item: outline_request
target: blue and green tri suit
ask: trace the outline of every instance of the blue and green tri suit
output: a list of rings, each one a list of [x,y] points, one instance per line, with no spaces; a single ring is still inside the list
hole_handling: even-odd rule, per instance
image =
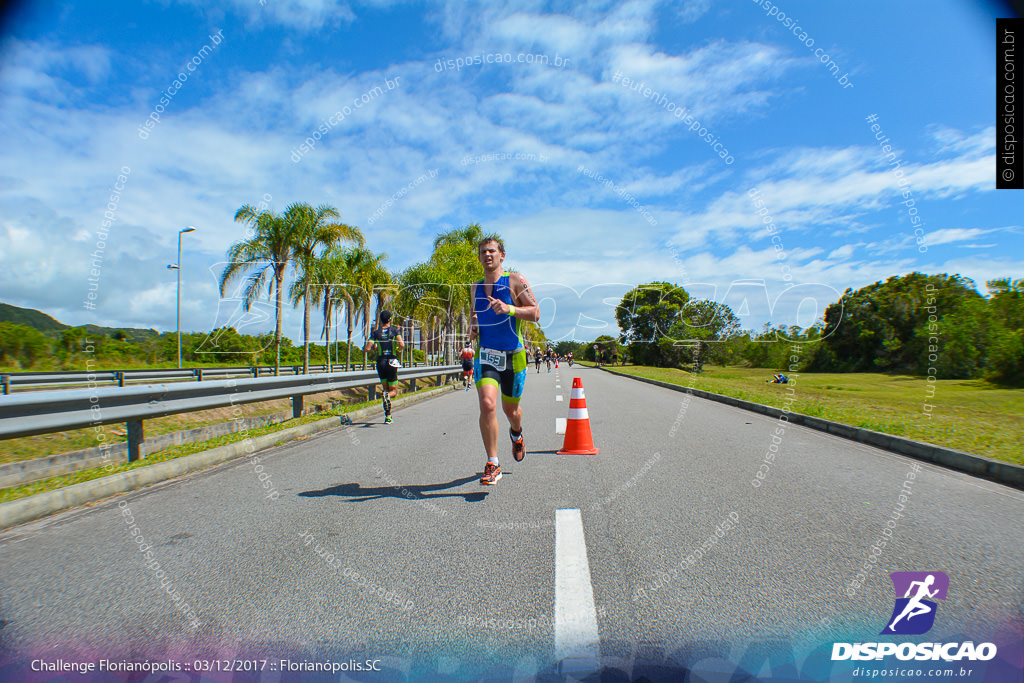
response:
[[[483,279],[476,283],[473,310],[477,318],[480,351],[474,360],[474,367],[477,387],[488,385],[499,386],[503,402],[519,403],[525,384],[527,362],[521,332],[521,321],[513,316],[495,313],[490,307]],[[494,285],[490,296],[509,305],[514,305],[508,273],[504,273]],[[485,350],[497,351],[505,356],[505,370],[499,370],[485,360]]]

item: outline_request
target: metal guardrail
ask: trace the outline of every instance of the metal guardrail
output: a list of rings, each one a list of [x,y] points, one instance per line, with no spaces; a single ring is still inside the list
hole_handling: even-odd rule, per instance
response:
[[[9,395],[16,388],[57,387],[108,384],[114,384],[121,387],[131,384],[159,381],[202,381],[217,378],[274,376],[274,366],[240,366],[236,367],[219,367],[176,369],[125,370],[4,373],[0,377],[0,387],[3,395]],[[281,376],[303,375],[301,364],[280,367]],[[309,365],[310,374],[327,373],[327,365]],[[340,371],[353,371],[342,363],[331,366],[335,368],[346,368]],[[411,367],[441,367],[414,363]],[[362,366],[361,362],[351,364]]]
[[[87,389],[34,392],[0,397],[0,439],[22,437],[117,423],[127,424],[129,461],[139,459],[144,440],[143,421],[167,415],[198,411],[239,404],[286,398],[292,398],[293,417],[301,416],[304,395],[365,386],[371,387],[370,399],[375,401],[378,378],[375,370],[309,375],[185,382],[124,387],[100,387]],[[398,380],[411,380],[410,390],[415,390],[416,379],[437,377],[439,385],[445,376],[462,373],[461,365],[399,368]]]

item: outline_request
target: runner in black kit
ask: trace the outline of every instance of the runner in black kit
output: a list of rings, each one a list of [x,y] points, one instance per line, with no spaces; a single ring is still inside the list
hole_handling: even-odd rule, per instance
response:
[[[390,326],[391,312],[384,310],[379,315],[380,327],[372,331],[371,335],[364,348],[365,352],[372,352],[379,344],[380,352],[377,358],[376,365],[378,376],[383,386],[383,405],[385,413],[385,424],[390,424],[394,421],[391,416],[391,400],[397,393],[397,370],[401,365],[394,348],[397,343],[399,354],[404,348],[404,342],[400,335],[400,331]]]

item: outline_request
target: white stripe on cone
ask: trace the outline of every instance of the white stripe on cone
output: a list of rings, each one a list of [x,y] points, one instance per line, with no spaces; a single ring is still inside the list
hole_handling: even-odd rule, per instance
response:
[[[573,388],[571,392],[571,399],[585,399],[584,391],[582,387],[578,388]]]
[[[568,420],[589,419],[588,412],[586,408],[570,408],[568,415]]]

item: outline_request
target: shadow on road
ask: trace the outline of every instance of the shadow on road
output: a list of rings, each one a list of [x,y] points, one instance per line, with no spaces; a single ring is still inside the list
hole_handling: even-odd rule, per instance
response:
[[[479,502],[485,499],[488,491],[478,491],[463,493],[428,493],[435,491],[456,488],[465,484],[478,481],[480,474],[443,483],[418,485],[409,484],[377,487],[364,487],[358,483],[339,484],[321,490],[304,492],[297,494],[303,497],[348,496],[350,502],[361,502],[392,497],[407,500],[430,499],[448,497],[462,497],[468,502]]]

